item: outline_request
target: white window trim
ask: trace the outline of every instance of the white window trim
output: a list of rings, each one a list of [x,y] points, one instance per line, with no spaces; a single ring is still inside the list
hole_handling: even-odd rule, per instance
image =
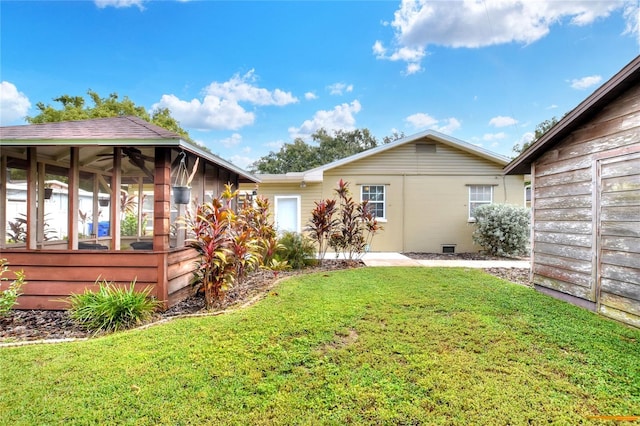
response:
[[[487,184],[471,184],[467,185],[468,189],[468,204],[467,208],[468,220],[469,223],[476,223],[476,218],[471,216],[471,206],[472,202],[471,197],[471,189],[475,187],[491,187],[491,197],[490,201],[486,202],[487,201],[480,202],[483,204],[493,204],[494,200],[494,189],[495,185]],[[473,203],[481,203],[477,201],[473,201]]]
[[[274,198],[274,222],[277,228],[278,220],[278,200],[285,199],[295,199],[296,201],[297,228],[296,231],[297,233],[301,233],[301,195],[275,195]],[[282,232],[279,229],[278,232]]]
[[[387,185],[383,184],[360,184],[360,202],[363,202],[363,191],[365,186],[379,186],[383,187],[383,194],[384,198],[382,202],[384,217],[377,217],[376,219],[378,222],[385,223],[387,222],[387,201],[386,203],[387,197]],[[379,203],[378,201],[374,203]],[[371,203],[371,201],[368,202]]]

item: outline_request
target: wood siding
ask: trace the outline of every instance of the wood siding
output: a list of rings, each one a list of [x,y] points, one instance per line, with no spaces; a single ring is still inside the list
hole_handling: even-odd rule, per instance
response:
[[[640,150],[640,84],[637,84],[594,116],[590,121],[573,132],[537,160],[534,167],[533,236],[533,280],[536,285],[585,300],[605,314],[640,327],[640,161],[632,155]]]
[[[325,174],[348,176],[353,175],[368,175],[372,174],[381,175],[482,175],[502,174],[502,166],[496,163],[441,143],[435,143],[435,152],[431,152],[417,148],[422,143],[408,143],[366,158],[348,164],[329,171]],[[430,139],[426,139],[423,143],[433,143]]]
[[[135,290],[141,290],[149,285],[152,289],[152,295],[163,301],[167,301],[165,307],[171,306],[189,296],[190,278],[195,267],[194,261],[197,256],[196,250],[184,248],[169,253],[140,251],[25,251],[3,251],[2,256],[8,259],[10,269],[14,271],[23,270],[27,281],[22,290],[23,294],[18,299],[16,309],[65,309],[69,306],[65,299],[71,294],[83,293],[87,289],[98,290],[97,280],[104,280],[120,285],[128,285],[135,279]],[[168,294],[164,293],[162,274],[166,264],[168,271]]]

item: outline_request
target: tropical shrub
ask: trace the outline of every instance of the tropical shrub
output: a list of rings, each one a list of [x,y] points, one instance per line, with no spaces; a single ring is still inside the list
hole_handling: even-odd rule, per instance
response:
[[[324,258],[329,245],[330,239],[333,232],[337,225],[337,220],[333,218],[336,211],[336,200],[330,199],[315,201],[315,207],[311,214],[311,218],[308,224],[307,230],[309,233],[311,238],[316,242],[318,251],[318,261],[321,262]]]
[[[83,294],[72,294],[69,299],[70,303],[69,313],[71,318],[82,327],[93,332],[105,331],[109,332],[127,329],[142,323],[150,318],[155,310],[159,306],[159,302],[150,296],[151,287],[147,287],[140,292],[135,291],[135,280],[131,282],[129,287],[125,288],[104,280],[95,282],[100,285],[99,292],[94,292],[88,289]]]
[[[312,216],[307,230],[318,245],[318,258],[320,262],[323,258],[328,245],[334,249],[337,255],[343,253],[346,260],[353,260],[362,256],[376,234],[383,229],[369,209],[367,201],[359,202],[354,201],[349,190],[348,183],[340,179],[338,187],[334,190],[339,200],[328,199],[315,203],[316,207],[312,212]]]
[[[316,248],[313,243],[308,237],[296,232],[284,232],[278,240],[280,247],[277,253],[277,259],[280,261],[285,261],[292,269],[300,269],[315,264],[316,262],[315,256]]]
[[[530,229],[530,213],[527,208],[505,204],[489,204],[475,208],[476,228],[473,234],[473,241],[484,249],[484,251],[490,254],[500,256],[514,256],[526,253],[529,241]]]
[[[218,197],[213,198],[211,202],[199,205],[193,213],[189,211],[181,221],[191,236],[188,241],[189,245],[197,250],[200,255],[197,265],[195,281],[204,288],[206,306],[211,309],[215,302],[223,300],[228,289],[274,256],[277,245],[273,226],[268,219],[268,202],[264,199],[256,199],[256,206],[246,206],[239,214],[233,210],[233,200],[237,198],[238,191],[232,191],[230,185],[225,185],[225,191]]]
[[[3,276],[5,273],[9,272],[8,264],[6,259],[0,259],[0,316],[6,315],[14,306],[20,293],[21,287],[26,283],[24,273],[23,271],[14,272],[15,279],[8,284],[9,278]],[[2,289],[4,283],[8,283],[7,289]]]

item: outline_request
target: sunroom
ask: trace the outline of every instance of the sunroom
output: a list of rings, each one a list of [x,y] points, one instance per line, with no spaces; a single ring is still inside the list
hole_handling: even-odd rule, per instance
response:
[[[185,246],[186,232],[175,221],[196,203],[206,201],[221,192],[225,184],[257,183],[258,179],[247,172],[183,139],[179,135],[132,116],[16,126],[0,127],[0,224],[0,257],[7,259],[11,270],[24,270],[28,282],[18,300],[17,309],[65,309],[65,296],[95,287],[98,279],[126,285],[134,280],[139,288],[152,286],[154,295],[168,307],[188,296],[196,252]]]

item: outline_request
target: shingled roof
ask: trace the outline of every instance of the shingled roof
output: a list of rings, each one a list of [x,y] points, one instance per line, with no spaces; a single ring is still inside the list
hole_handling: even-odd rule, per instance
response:
[[[156,140],[160,139],[179,140],[183,138],[179,135],[135,116],[123,116],[119,117],[100,118],[85,120],[56,122],[36,124],[0,127],[0,140],[6,141],[11,140],[131,140]]]

